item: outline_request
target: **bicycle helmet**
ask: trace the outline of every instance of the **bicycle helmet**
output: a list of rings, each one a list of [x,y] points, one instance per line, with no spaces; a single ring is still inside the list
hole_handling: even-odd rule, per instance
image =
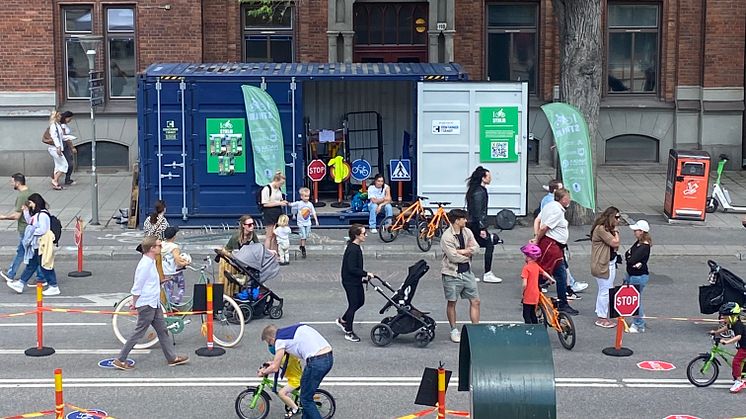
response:
[[[719,310],[719,314],[726,316],[735,316],[740,315],[741,311],[740,305],[734,302],[729,302],[722,305]]]
[[[540,258],[542,253],[541,248],[537,245],[532,243],[528,243],[520,248],[521,252],[525,255],[535,260]]]

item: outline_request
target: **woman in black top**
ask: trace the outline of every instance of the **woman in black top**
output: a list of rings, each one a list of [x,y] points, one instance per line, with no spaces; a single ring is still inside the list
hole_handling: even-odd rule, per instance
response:
[[[365,241],[367,234],[365,227],[359,224],[353,224],[350,228],[348,233],[350,241],[345,250],[343,257],[341,272],[342,284],[346,294],[348,302],[348,307],[342,318],[337,318],[335,322],[345,333],[345,339],[354,342],[359,342],[360,338],[353,332],[353,324],[355,312],[363,306],[364,302],[364,294],[363,283],[368,279],[374,276],[374,274],[367,272],[363,269],[363,254],[360,245]]]
[[[485,248],[484,275],[482,280],[487,283],[499,283],[503,280],[495,275],[491,272],[494,246],[493,236],[487,231],[488,192],[485,186],[491,184],[491,175],[490,171],[479,165],[467,180],[467,187],[466,200],[469,219],[467,226],[472,232],[476,240],[480,247]]]
[[[627,277],[625,282],[634,285],[638,285],[641,298],[638,314],[634,319],[632,324],[629,329],[629,333],[639,333],[645,331],[645,325],[642,300],[642,294],[649,280],[648,262],[652,243],[649,224],[644,220],[639,220],[634,224],[629,226],[634,232],[636,241],[625,253]]]

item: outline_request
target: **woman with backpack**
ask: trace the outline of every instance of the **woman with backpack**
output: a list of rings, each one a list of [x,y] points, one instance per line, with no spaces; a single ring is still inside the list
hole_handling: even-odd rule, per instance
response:
[[[266,230],[265,247],[276,252],[278,249],[277,241],[274,232],[275,226],[280,215],[284,214],[283,207],[287,207],[288,203],[284,198],[284,195],[281,189],[285,182],[286,178],[281,172],[277,171],[274,176],[272,181],[268,185],[263,187],[261,193],[261,202],[264,222]]]
[[[28,223],[22,240],[25,250],[26,267],[19,280],[6,282],[9,287],[21,295],[28,281],[40,266],[43,280],[49,286],[42,292],[46,297],[60,294],[54,269],[55,235],[52,230],[52,218],[47,209],[46,202],[38,193],[33,193],[29,198],[23,209],[23,215]]]

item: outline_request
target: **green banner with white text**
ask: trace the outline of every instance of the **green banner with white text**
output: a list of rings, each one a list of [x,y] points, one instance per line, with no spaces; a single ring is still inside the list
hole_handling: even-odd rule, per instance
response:
[[[275,102],[267,92],[254,86],[243,85],[242,87],[253,155],[255,178],[256,185],[266,185],[271,182],[275,172],[285,173],[284,146],[280,116]]]
[[[552,103],[541,106],[547,117],[554,135],[562,172],[562,182],[570,192],[573,201],[584,207],[595,211],[596,207],[594,185],[593,163],[592,159],[588,129],[587,125],[581,113],[573,106],[563,103]]]

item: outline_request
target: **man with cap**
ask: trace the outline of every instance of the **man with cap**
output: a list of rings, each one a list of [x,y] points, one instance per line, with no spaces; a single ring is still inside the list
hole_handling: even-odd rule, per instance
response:
[[[649,280],[648,261],[652,244],[652,240],[649,233],[650,227],[647,221],[643,220],[638,220],[637,222],[629,226],[633,230],[636,241],[625,253],[627,278],[625,278],[625,282],[633,285],[637,285],[640,293],[640,303],[638,315],[634,317],[633,323],[629,328],[629,333],[637,333],[644,332],[646,324],[644,318],[642,299],[642,294]]]

